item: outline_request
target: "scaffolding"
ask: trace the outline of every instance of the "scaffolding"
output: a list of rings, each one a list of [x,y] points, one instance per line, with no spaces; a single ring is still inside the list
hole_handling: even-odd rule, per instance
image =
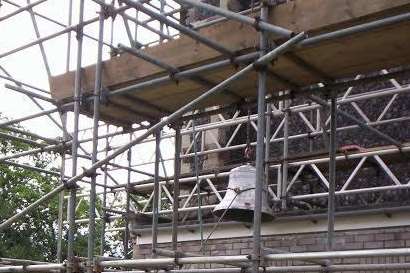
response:
[[[388,166],[388,160],[399,157],[408,159],[409,145],[405,139],[396,139],[377,126],[393,124],[405,125],[410,119],[405,113],[398,117],[387,117],[393,102],[410,91],[410,86],[395,79],[409,73],[405,64],[396,69],[348,78],[334,78],[306,63],[297,62],[301,68],[320,78],[315,84],[300,86],[290,79],[283,78],[270,70],[277,60],[296,49],[306,47],[340,38],[363,34],[371,31],[409,23],[410,13],[406,11],[328,32],[314,33],[296,32],[268,22],[268,13],[278,5],[277,1],[262,1],[251,10],[259,16],[250,16],[248,11],[238,13],[193,0],[159,1],[160,7],[148,0],[123,0],[110,3],[100,0],[91,0],[100,7],[98,16],[85,20],[84,0],[79,1],[77,24],[72,24],[73,4],[70,0],[68,26],[33,10],[48,0],[41,0],[21,6],[10,0],[3,0],[4,4],[14,6],[16,10],[0,18],[0,22],[24,12],[30,13],[37,39],[24,45],[0,54],[0,59],[38,45],[48,74],[52,78],[43,42],[66,35],[68,39],[66,72],[69,72],[72,55],[71,35],[75,33],[77,41],[76,64],[72,102],[58,102],[50,96],[50,92],[15,79],[4,70],[0,77],[9,83],[4,87],[27,96],[40,108],[40,112],[0,123],[0,127],[11,134],[1,133],[0,137],[27,142],[39,148],[0,157],[0,163],[32,170],[59,177],[61,183],[50,192],[8,219],[1,219],[0,233],[31,212],[59,196],[58,243],[56,264],[5,258],[0,258],[0,272],[99,272],[140,272],[155,271],[180,273],[199,272],[296,272],[387,271],[410,270],[410,263],[336,264],[332,260],[344,258],[393,257],[410,255],[410,248],[334,251],[335,200],[337,196],[348,196],[363,193],[400,191],[410,189],[410,181],[401,181]],[[198,157],[243,149],[248,146],[255,147],[256,180],[252,251],[246,255],[210,256],[181,252],[178,246],[178,231],[188,226],[198,228],[201,234],[201,247],[204,242],[203,227],[233,224],[228,221],[205,223],[202,218],[203,212],[212,210],[217,204],[202,204],[201,197],[211,194],[219,202],[226,190],[216,186],[219,179],[228,177],[230,165],[223,167],[216,173],[198,171]],[[263,186],[268,184],[269,198],[282,209],[286,209],[287,202],[324,198],[327,203],[327,232],[326,252],[280,253],[262,248],[261,217]],[[110,106],[120,108],[139,121],[131,125],[106,116],[101,110],[107,100],[128,94],[136,90],[186,79],[210,88],[171,113],[150,102],[139,100],[140,104],[156,113],[140,112],[112,102]],[[103,52],[105,46],[113,52],[125,52],[157,67],[164,74],[106,92],[104,86]],[[152,56],[143,50],[154,44],[158,47],[183,35],[187,36],[216,52],[221,58],[199,66],[181,69]],[[197,30],[227,19],[254,28],[257,33],[258,44],[254,52],[236,52],[217,41],[202,34]],[[354,150],[340,154],[337,145],[337,133],[358,130],[366,130],[386,143],[375,148]],[[84,38],[97,42],[97,55],[92,96],[82,96],[83,73],[82,54]],[[57,140],[16,129],[12,125],[45,116],[61,128],[61,139]],[[353,180],[361,168],[370,160],[376,163],[392,184],[360,187],[351,187]],[[61,172],[46,170],[18,162],[18,158],[53,151],[61,153]],[[149,230],[152,234],[152,258],[130,259],[130,234]],[[316,137],[323,138],[328,151],[301,157],[289,157],[290,141],[301,139],[310,140]],[[104,42],[104,27],[109,19],[113,21],[122,18],[130,46]],[[290,194],[299,184],[298,179],[304,169],[310,169],[326,189],[321,192]],[[228,88],[231,84],[248,76],[256,72],[257,95],[245,99]],[[123,233],[123,258],[104,257],[105,233]],[[189,26],[179,18],[188,7],[204,10],[216,15],[212,20]],[[75,257],[74,239],[77,226],[88,224],[88,257]],[[357,104],[377,98],[388,100],[380,115],[372,122]],[[224,93],[231,98],[239,98],[238,103],[221,105],[216,109],[199,110],[210,97]],[[227,66],[238,69],[217,84],[203,78],[203,74]],[[357,161],[342,188],[336,188],[337,165],[350,164]],[[233,143],[239,131],[248,124],[256,130],[256,140],[248,143]],[[39,32],[36,17],[63,27],[61,31],[42,37]],[[377,88],[355,94],[351,93],[354,87],[382,80],[392,83],[393,87]],[[136,147],[153,146],[154,160],[136,163]],[[158,233],[160,229],[171,232],[171,251],[158,249]],[[133,230],[128,216],[134,211],[153,222]],[[89,218],[76,219],[76,207],[84,197],[89,199]],[[158,36],[158,41],[145,44],[138,41],[138,33],[142,28]],[[269,77],[278,80],[287,88],[273,93],[267,91]],[[194,159],[195,171],[181,176],[181,161]],[[68,225],[67,261],[62,258],[62,234],[64,225]],[[210,130],[231,128],[223,146]],[[172,156],[164,157],[160,149],[161,141],[170,141],[174,146]],[[289,125],[295,115],[304,127],[298,134],[290,134]],[[80,129],[79,123],[82,113],[92,117],[92,128]],[[287,266],[269,266],[271,261],[303,261],[307,264]],[[197,139],[204,139],[206,134],[210,134],[214,145],[198,147]],[[270,158],[272,144],[281,146],[282,158]],[[84,27],[98,23],[98,38],[86,33]],[[196,124],[197,118],[214,115],[220,120],[203,124]],[[361,118],[340,109],[344,104],[353,106]],[[257,113],[243,114],[237,106],[256,107]],[[183,265],[198,265],[211,264],[217,268],[192,269]],[[182,136],[192,136],[187,149],[182,152]],[[192,225],[187,219],[189,211],[197,213],[198,221]],[[103,229],[101,238],[96,238],[96,221],[102,222]],[[73,111],[72,132],[67,129],[67,114]],[[172,224],[160,224],[162,216],[172,215]],[[124,171],[126,183],[119,181],[114,172]],[[79,159],[87,161],[88,167],[79,173]],[[343,117],[352,123],[338,126],[337,117]],[[188,194],[181,193],[180,186],[193,185]],[[125,155],[127,164],[117,163],[113,160]],[[50,103],[53,107],[45,110],[38,101]],[[201,183],[209,185],[210,192],[201,192]],[[101,250],[96,254],[95,247],[97,239],[101,240]],[[319,166],[326,166],[329,174],[326,178]],[[118,220],[124,220],[122,228],[111,224]],[[147,14],[149,20],[138,19],[138,13]],[[64,222],[63,209],[67,200],[67,218]],[[404,204],[389,210],[408,210]],[[99,213],[95,205],[99,199],[103,205]],[[66,167],[69,160],[72,173],[67,176]],[[290,105],[301,98],[309,102]],[[91,143],[91,153],[81,145]],[[61,121],[54,120],[53,113],[59,113]],[[278,44],[272,44],[271,35],[277,37]],[[16,132],[31,138],[13,136],[12,132]],[[85,112],[82,106],[87,104],[93,106]],[[130,23],[135,25],[136,34],[132,34]],[[91,137],[80,137],[83,132],[91,133]],[[125,11],[137,11],[136,17]],[[146,198],[135,199],[134,193]],[[198,204],[190,204],[196,196]],[[138,174],[138,182],[132,179]],[[283,137],[278,136],[283,129]],[[124,196],[122,203],[119,196]]]

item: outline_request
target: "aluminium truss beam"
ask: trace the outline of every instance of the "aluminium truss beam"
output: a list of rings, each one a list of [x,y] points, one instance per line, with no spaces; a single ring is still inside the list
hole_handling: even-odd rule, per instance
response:
[[[373,127],[372,127],[361,121],[352,115],[339,109],[335,109],[336,113],[341,115],[352,121],[362,128],[366,129],[374,133],[383,139],[396,146],[401,149],[402,145],[402,144],[388,135]],[[313,101],[325,107],[330,108],[331,106],[324,100],[314,95],[309,95],[308,97]]]
[[[190,102],[177,110],[165,119],[162,120],[154,125],[132,141],[116,150],[114,153],[95,163],[88,169],[76,176],[76,166],[73,166],[73,177],[67,181],[67,185],[71,186],[81,179],[91,173],[91,174],[114,158],[128,150],[131,147],[139,143],[153,133],[165,126],[175,121],[185,113],[190,110],[191,110],[202,101],[218,92],[222,91],[232,82],[242,77],[254,69],[255,67],[260,68],[265,66],[273,59],[287,51],[306,37],[305,33],[300,33],[281,45],[247,66]],[[42,203],[49,200],[65,188],[65,185],[61,185],[46,195],[48,198],[41,198],[26,208],[21,210],[19,213],[0,224],[0,231],[8,227]],[[69,236],[69,241],[73,242],[73,231],[75,224],[74,216],[75,208],[75,197],[76,191],[74,188],[71,192],[71,206],[69,206],[69,214],[71,235],[72,237]],[[77,71],[79,75],[81,70],[81,54],[78,54],[79,60],[77,63],[80,67],[78,67]],[[73,247],[71,243],[69,250],[69,256],[73,257]],[[76,162],[77,155],[73,154],[73,163]],[[78,91],[79,91],[80,75],[77,80]],[[73,147],[73,152],[77,149],[77,147]],[[76,143],[75,138],[72,143]]]

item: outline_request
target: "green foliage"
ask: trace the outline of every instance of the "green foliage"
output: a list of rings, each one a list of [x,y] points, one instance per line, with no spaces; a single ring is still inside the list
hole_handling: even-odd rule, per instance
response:
[[[57,256],[58,200],[57,196],[24,217],[0,233],[0,257],[20,258],[41,261],[56,261]],[[14,215],[56,187],[59,182],[58,177],[0,163],[0,223]],[[38,148],[29,143],[15,139],[10,140],[0,139],[0,155],[7,155]],[[18,160],[36,167],[55,171],[53,164],[56,156],[51,153],[44,153],[24,158]],[[74,250],[76,256],[87,257],[88,225],[84,224],[78,226],[75,233]],[[105,247],[105,253],[112,255],[118,254],[119,245],[112,240],[120,239],[118,235],[108,235]],[[88,218],[89,203],[85,199],[77,201],[76,219]],[[95,253],[100,253],[100,241],[102,224],[99,220],[96,224],[95,242],[96,241]],[[67,230],[63,230],[62,259],[66,259],[67,241]],[[4,130],[5,133],[30,140],[34,139]],[[101,211],[101,200],[97,199],[96,206],[98,211]],[[65,218],[67,209],[67,202],[64,202],[63,214]]]
[[[55,221],[57,213],[57,200],[53,200],[48,206],[39,208],[32,213],[10,227],[0,234],[0,257],[14,257],[41,260],[54,259],[55,255],[56,237]],[[0,219],[4,220],[12,216],[54,188],[57,183],[57,179],[49,175],[45,175],[34,171],[18,168],[4,164],[0,164]],[[33,148],[31,145],[17,140],[10,140],[0,139],[0,150],[2,155],[25,151]],[[50,154],[39,155],[24,159],[39,168],[48,168],[54,156]]]

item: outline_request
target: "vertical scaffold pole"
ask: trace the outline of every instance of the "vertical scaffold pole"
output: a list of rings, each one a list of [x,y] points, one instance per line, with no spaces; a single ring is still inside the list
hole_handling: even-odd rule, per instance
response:
[[[166,0],[160,0],[160,14],[163,14],[164,13],[165,3]],[[163,33],[164,33],[164,23],[162,22],[160,22],[160,32]],[[160,43],[162,43],[164,39],[162,35],[160,37]]]
[[[71,31],[70,31],[68,32],[67,33],[67,46],[66,65],[66,72],[68,72],[70,68],[71,50]],[[72,12],[73,0],[69,0],[69,8],[68,21],[67,25],[68,27],[72,25]]]
[[[62,247],[63,225],[63,219],[64,199],[65,191],[62,191],[59,195],[59,201],[58,222],[57,257],[57,263],[62,262]],[[71,31],[67,33],[66,64],[66,72],[69,72],[70,67],[71,51]],[[69,135],[67,129],[67,114],[62,112],[61,118],[62,122],[63,134],[63,139],[66,141]],[[65,172],[65,165],[66,161],[65,154],[64,152],[61,156],[62,156],[62,160],[61,165],[60,174],[62,174],[61,181],[64,182],[65,176],[64,178]],[[71,27],[72,21],[72,0],[69,0],[68,11],[68,21],[67,25]]]
[[[204,248],[203,242],[204,244],[203,229],[203,223],[202,210],[201,205],[202,207],[201,190],[201,180],[199,177],[199,164],[198,151],[198,147],[196,137],[196,119],[195,116],[192,120],[192,129],[193,139],[194,161],[194,169],[196,180],[197,205],[198,209],[197,211],[199,227],[200,239],[200,245],[202,253],[204,251],[203,246]],[[200,132],[199,130],[198,134],[202,134],[201,130]],[[204,140],[202,136],[201,141]]]
[[[330,113],[330,130],[329,153],[329,184],[328,207],[328,229],[327,246],[327,250],[330,251],[333,249],[334,227],[335,197],[335,186],[336,164],[336,150],[337,146],[336,139],[336,115],[337,111],[336,107],[336,95],[332,94],[331,100]]]
[[[179,207],[179,197],[180,193],[179,178],[181,171],[181,162],[180,158],[181,146],[181,126],[178,121],[175,125],[175,146],[174,169],[174,177],[173,200],[174,198],[173,204],[172,227],[172,250],[176,252],[178,249],[178,227],[179,215],[178,211]]]
[[[289,132],[289,116],[290,112],[289,105],[290,104],[289,100],[285,99],[283,103],[283,109],[284,113],[283,120],[284,118],[283,131],[283,150],[282,171],[281,195],[282,201],[282,209],[285,209],[287,204],[286,203],[287,190],[288,178],[288,154]]]
[[[159,197],[160,199],[159,192],[159,181],[160,183],[159,175],[160,151],[161,130],[160,129],[155,131],[155,162],[154,181],[153,202],[153,206],[152,213],[153,211],[152,228],[152,257],[156,257],[155,250],[157,247],[158,223],[159,207]]]
[[[265,121],[265,112],[266,108],[265,104],[266,86],[267,73],[263,66],[258,72],[258,96],[257,100],[258,106],[257,139],[256,154],[256,174],[255,197],[255,201],[253,225],[253,250],[252,261],[253,259],[252,270],[253,273],[258,273],[261,260],[261,220],[262,198],[263,190],[265,181],[264,160],[265,160],[264,153]],[[260,31],[259,45],[260,47],[260,56],[264,56],[267,52],[267,37],[265,32]],[[266,21],[268,16],[268,7],[266,1],[262,1],[261,14],[260,21]]]
[[[266,119],[265,138],[265,162],[268,162],[269,160],[270,151],[271,125],[272,110],[271,105],[270,103],[267,103],[266,108],[267,114]],[[270,165],[266,164],[265,169],[265,184],[268,185],[269,185],[269,166]]]
[[[103,208],[102,212],[102,224],[100,242],[100,255],[102,256],[104,255],[105,243],[106,223],[106,211],[104,208],[106,208],[107,202],[107,186],[108,174],[107,165],[105,165],[104,170],[104,180],[103,184],[104,184],[103,194],[102,207]],[[105,139],[105,156],[109,155],[108,154],[109,148],[109,137],[107,136]],[[110,126],[107,123],[106,128],[106,133],[108,136]]]
[[[74,125],[72,137],[72,177],[76,177],[77,172],[78,138],[79,118],[80,103],[81,95],[81,76],[83,38],[82,31],[83,26],[84,6],[84,0],[80,0],[79,19],[79,27],[77,31],[77,63],[75,76],[74,91]],[[67,248],[67,258],[68,262],[67,269],[67,273],[71,273],[73,269],[74,257],[74,235],[76,227],[75,222],[76,190],[77,192],[76,186],[74,186],[70,189],[70,193],[67,216],[69,224]]]
[[[127,175],[127,181],[126,202],[126,211],[125,224],[124,239],[123,243],[124,247],[124,258],[127,259],[129,255],[128,256],[129,248],[129,222],[130,204],[130,200],[131,198],[129,188],[130,190],[131,176],[131,171],[132,161],[131,163],[132,157],[132,147],[128,150],[127,155],[128,166]],[[132,133],[130,133],[129,138],[130,141],[132,141]]]
[[[59,193],[58,211],[58,215],[57,240],[57,262],[60,263],[62,262],[62,249],[63,227],[63,221],[64,205],[64,201],[65,191],[64,190]],[[60,182],[63,183],[65,182],[65,168],[66,158],[65,149],[63,148],[61,152],[61,157],[60,178]],[[63,139],[65,142],[68,138],[68,134],[66,125],[67,121],[67,113],[62,113],[61,116],[63,131]]]
[[[92,147],[92,152],[91,159],[93,165],[96,161],[97,163],[98,145],[98,137],[100,110],[100,97],[102,77],[102,58],[104,31],[104,11],[102,5],[99,14],[99,28],[98,45],[97,58],[95,80],[94,92],[93,97],[93,124]],[[93,273],[94,265],[95,234],[96,202],[96,182],[97,176],[94,172],[91,176],[90,194],[89,201],[89,221],[87,259],[87,273]]]

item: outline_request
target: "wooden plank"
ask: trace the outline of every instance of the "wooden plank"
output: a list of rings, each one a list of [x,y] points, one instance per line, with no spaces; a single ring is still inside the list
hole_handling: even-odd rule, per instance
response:
[[[348,37],[334,41],[324,43],[313,47],[306,48],[295,51],[294,54],[313,66],[318,68],[324,71],[333,78],[348,77],[360,73],[371,72],[380,69],[408,64],[410,64],[410,51],[408,50],[406,41],[410,40],[410,23],[404,23],[402,24],[359,35]],[[156,104],[169,107],[171,109],[175,109],[187,102],[193,99],[206,90],[206,88],[195,88],[182,90],[177,89],[172,92],[162,92],[160,88],[169,88],[165,86],[157,88],[151,88],[138,94],[149,100],[155,101]],[[296,65],[285,57],[278,58],[272,70],[301,86],[312,84],[322,80],[302,67]],[[229,89],[244,97],[256,97],[256,73],[251,73],[243,79],[232,83]],[[216,70],[203,76],[215,82],[220,82],[237,71],[229,67],[222,69]],[[235,102],[220,95],[218,95],[203,104],[212,105],[212,100],[220,104],[229,104]],[[285,89],[285,85],[276,81],[272,81],[268,86],[268,92],[273,92]]]
[[[410,63],[410,53],[407,49],[407,43],[410,38],[410,23],[405,22],[373,31],[326,42],[306,48],[298,49],[292,53],[310,65],[324,71],[332,78],[348,77],[358,73],[363,73]],[[296,0],[274,8],[270,15],[271,21],[275,24],[300,31],[307,30],[311,33],[319,33],[393,14],[410,10],[410,0],[389,1],[385,0],[308,0]],[[129,124],[147,119],[153,119],[163,117],[165,113],[141,104],[141,100],[167,111],[174,111],[210,88],[191,80],[182,80],[177,83],[171,82],[139,90],[131,95],[112,98],[112,104],[101,107],[102,120],[119,125]],[[148,53],[168,63],[183,69],[200,65],[220,58],[217,52],[186,37],[181,38],[161,45],[145,49]],[[103,84],[111,90],[165,74],[161,69],[134,57],[124,54],[104,62]],[[251,27],[228,21],[202,29],[202,33],[233,49],[252,51],[257,44],[257,34]],[[285,56],[281,56],[275,63],[273,71],[299,85],[316,83],[322,79]],[[50,78],[52,96],[58,100],[70,98],[72,93],[74,72]],[[228,89],[243,97],[256,97],[256,73],[251,73],[249,76],[232,84]],[[208,72],[201,76],[210,81],[218,83],[236,72],[233,65]],[[199,107],[233,104],[238,99],[223,93],[212,97],[202,103]],[[84,68],[83,87],[87,93],[93,90],[95,66]],[[269,77],[268,92],[275,92],[287,87],[282,83]],[[85,114],[90,114],[89,109],[82,109]]]
[[[274,8],[270,15],[270,22],[297,32],[301,31],[318,32],[356,23],[360,20],[366,20],[392,14],[409,8],[410,0],[307,0],[295,0]],[[217,52],[183,35],[182,37],[144,50],[149,54],[156,57],[169,64],[182,68],[199,64],[220,57]],[[108,87],[127,85],[157,75],[162,69],[127,54],[123,54],[104,62],[103,84]],[[257,34],[252,27],[231,21],[226,21],[204,28],[198,31],[203,35],[212,39],[233,50],[251,49],[258,45]],[[50,88],[54,98],[60,100],[71,97],[73,93],[74,79],[74,71],[50,78]],[[94,83],[95,66],[84,67],[83,87],[86,92],[92,92]]]

